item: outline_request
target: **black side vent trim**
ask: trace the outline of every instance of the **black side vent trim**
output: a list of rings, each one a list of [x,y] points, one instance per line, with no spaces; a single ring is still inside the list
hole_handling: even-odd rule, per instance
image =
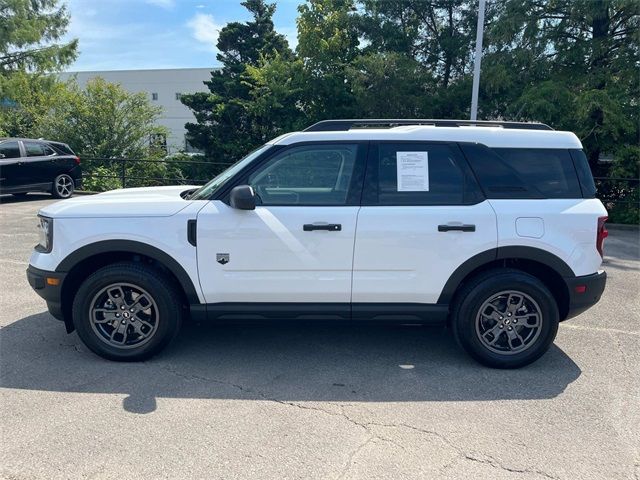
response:
[[[187,223],[187,237],[188,241],[191,245],[196,246],[197,244],[197,220],[195,219],[190,219]]]

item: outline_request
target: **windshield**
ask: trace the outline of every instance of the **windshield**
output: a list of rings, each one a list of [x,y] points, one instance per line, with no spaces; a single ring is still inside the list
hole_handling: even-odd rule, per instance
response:
[[[253,151],[218,175],[213,179],[193,193],[189,198],[191,200],[199,200],[208,199],[216,190],[222,186],[232,177],[250,163],[257,157],[273,145],[266,144]]]

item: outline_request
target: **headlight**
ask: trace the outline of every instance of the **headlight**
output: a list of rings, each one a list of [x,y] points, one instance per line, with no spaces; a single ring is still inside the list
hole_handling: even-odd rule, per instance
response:
[[[51,252],[53,243],[53,219],[46,217],[38,216],[39,223],[38,224],[39,242],[36,248],[39,252],[46,253]]]

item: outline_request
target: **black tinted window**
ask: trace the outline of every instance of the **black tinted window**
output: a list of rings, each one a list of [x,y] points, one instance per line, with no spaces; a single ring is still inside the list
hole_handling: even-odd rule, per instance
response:
[[[449,146],[419,143],[400,143],[396,144],[380,143],[374,151],[372,168],[368,172],[369,180],[367,184],[377,189],[377,199],[368,193],[364,202],[381,205],[448,205],[464,203],[465,175],[458,165],[454,154]]]
[[[481,144],[459,144],[466,157],[487,198],[501,199],[502,198],[516,199],[531,198],[544,198],[544,196],[520,177],[514,169],[507,164],[502,157],[498,155],[495,151]]]
[[[14,141],[6,142],[0,144],[0,159],[19,158],[20,156],[20,151],[18,142]]]
[[[254,189],[262,205],[342,205],[346,204],[356,161],[358,145],[333,144],[331,145],[316,145],[293,147],[275,155],[249,177],[248,182]]]
[[[75,154],[68,145],[59,143],[54,143],[47,145],[50,147],[55,151],[57,150],[60,153],[64,155],[75,155]]]
[[[583,196],[585,198],[595,198],[596,194],[596,188],[593,176],[587,159],[585,153],[581,150],[571,150],[570,152],[574,162],[574,165],[576,169],[582,190]]]
[[[516,171],[522,179],[535,188],[547,198],[582,198],[582,193],[578,182],[575,168],[568,150],[558,149],[524,149],[510,148],[506,149],[494,149],[504,159],[506,163]]]
[[[43,156],[47,155],[45,145],[39,143],[31,142],[24,142],[24,146],[26,151],[27,157],[39,156]]]

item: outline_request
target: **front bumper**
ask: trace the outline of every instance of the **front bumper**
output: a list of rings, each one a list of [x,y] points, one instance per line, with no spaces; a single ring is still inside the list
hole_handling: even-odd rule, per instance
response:
[[[62,310],[62,285],[66,274],[42,270],[29,265],[27,272],[27,278],[30,285],[38,295],[46,301],[49,312],[59,320],[64,321],[64,316]]]
[[[605,288],[607,275],[605,271],[600,271],[591,275],[574,277],[565,279],[569,293],[569,310],[566,319],[574,317],[580,314],[597,303],[600,299]]]

